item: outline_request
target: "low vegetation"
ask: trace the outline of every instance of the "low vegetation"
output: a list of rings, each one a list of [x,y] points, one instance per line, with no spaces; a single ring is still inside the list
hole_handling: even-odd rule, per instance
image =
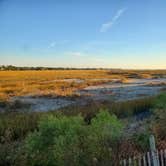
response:
[[[162,93],[157,99],[156,97],[155,104],[155,109],[153,109],[155,116],[155,118],[153,122],[152,129],[153,127],[153,132],[154,132],[159,141],[159,142],[163,140],[166,140],[166,93]],[[166,141],[165,143],[164,141],[162,147],[163,145],[166,149]]]
[[[122,130],[122,125],[115,116],[111,116],[108,112],[103,111],[99,113],[93,118],[90,125],[86,124],[81,116],[71,117],[66,117],[62,116],[58,117],[49,116],[42,120],[39,124],[39,130],[31,134],[26,140],[26,146],[28,153],[28,159],[29,165],[44,165],[46,166],[53,165],[57,166],[62,165],[91,165],[95,164],[100,165],[108,165],[112,161],[112,157],[114,154],[113,150],[114,146],[113,146],[120,138]]]
[[[155,97],[119,103],[114,103],[112,106],[107,103],[96,104],[92,103],[93,107],[89,105],[81,108],[71,108],[68,110],[63,110],[60,112],[55,111],[44,113],[10,112],[1,114],[0,119],[0,165],[26,165],[81,165],[109,165],[117,162],[118,158],[148,150],[149,146],[148,141],[149,134],[153,133],[157,139],[157,146],[160,148],[166,148],[166,127],[165,105],[166,97],[165,92],[160,95]],[[126,137],[126,129],[127,121],[134,116],[140,113],[143,113],[150,110],[152,115],[149,117],[146,129],[135,134],[130,137]]]
[[[77,90],[90,85],[95,85],[107,82],[110,82],[111,79],[117,79],[121,82],[127,83],[129,78],[148,78],[165,77],[166,71],[164,70],[136,70],[119,70],[93,69],[85,70],[81,69],[75,70],[77,69],[64,70],[60,69],[48,70],[37,69],[29,70],[22,69],[22,70],[18,68],[18,71],[14,70],[15,68],[9,66],[9,68],[2,67],[0,73],[0,102],[8,100],[10,97],[24,95],[29,94],[33,95],[50,96],[71,96],[76,95],[75,92]]]
[[[149,110],[149,108],[153,108],[153,106],[154,98],[147,98],[143,99],[140,99],[136,100],[117,103],[112,103],[108,102],[100,103],[91,102],[87,105],[83,106],[72,106],[58,111],[44,112],[6,112],[0,115],[0,142],[7,141],[13,141],[15,140],[24,138],[29,132],[35,130],[37,127],[38,121],[43,117],[49,115],[53,115],[55,116],[61,114],[71,117],[74,116],[81,115],[84,119],[87,124],[90,124],[92,117],[93,119],[96,115],[101,109],[106,110],[111,114],[112,114],[116,115],[119,119],[123,119],[131,117],[140,113],[145,112]],[[10,137],[8,136],[9,134],[10,132]]]

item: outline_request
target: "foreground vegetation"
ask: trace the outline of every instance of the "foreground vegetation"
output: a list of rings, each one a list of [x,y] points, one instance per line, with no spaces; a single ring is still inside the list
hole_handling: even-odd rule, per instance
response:
[[[154,102],[155,98],[151,96],[151,98],[140,99],[132,101],[129,101],[117,103],[104,102],[104,103],[98,103],[91,102],[87,105],[83,106],[73,106],[62,109],[58,111],[44,112],[20,112],[10,111],[2,113],[1,112],[0,121],[0,141],[1,143],[14,141],[22,139],[27,135],[27,133],[34,131],[38,126],[38,122],[44,117],[50,115],[52,116],[63,115],[70,117],[81,115],[84,119],[84,121],[88,124],[90,124],[92,118],[96,116],[96,114],[102,110],[107,110],[110,114],[114,114],[118,119],[123,119],[130,118],[135,115],[141,113],[148,111],[149,109],[154,107]]]
[[[42,165],[110,165],[111,162],[114,166],[119,160],[119,158],[126,157],[126,155],[130,155],[148,150],[148,140],[149,134],[153,133],[156,138],[158,148],[166,148],[166,112],[166,94],[164,91],[161,95],[151,98],[142,99],[138,100],[112,104],[106,103],[97,104],[93,103],[93,107],[89,105],[76,108],[65,109],[60,112],[34,113],[12,112],[4,113],[0,115],[0,165]],[[145,129],[128,136],[126,128],[131,118],[148,111],[150,111],[150,115],[147,120],[148,120],[144,127]]]
[[[104,111],[97,114],[95,118],[93,118],[90,125],[86,124],[81,116],[71,117],[56,117],[50,116],[43,120],[39,124],[39,130],[30,135],[26,141],[26,145],[28,150],[28,161],[30,161],[30,165],[58,165],[56,166],[63,165],[91,165],[95,164],[102,165],[108,165],[113,158],[111,157],[114,155],[112,149],[117,142],[120,138],[122,130],[122,125],[115,116],[112,116],[107,112]]]

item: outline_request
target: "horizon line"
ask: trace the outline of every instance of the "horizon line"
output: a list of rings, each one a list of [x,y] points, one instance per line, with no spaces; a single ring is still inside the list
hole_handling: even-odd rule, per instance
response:
[[[36,68],[51,69],[72,69],[70,70],[74,69],[79,70],[79,69],[83,69],[87,70],[89,69],[94,70],[98,69],[103,70],[166,70],[166,68],[162,69],[164,68],[118,68],[112,67],[114,68],[108,67],[64,67],[60,66],[62,67],[58,66],[60,67],[46,66],[23,66],[7,65],[0,65],[0,68],[4,67],[4,68],[8,67],[21,68],[28,68],[26,69],[30,68],[28,69],[32,68]]]

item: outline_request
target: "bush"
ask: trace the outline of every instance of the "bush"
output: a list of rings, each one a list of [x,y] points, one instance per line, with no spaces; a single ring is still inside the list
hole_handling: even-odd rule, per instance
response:
[[[154,106],[155,108],[160,109],[166,109],[166,93],[162,93],[155,99]]]
[[[152,128],[154,133],[157,137],[159,140],[166,140],[166,109],[156,109],[155,112],[156,118],[154,122],[152,124]]]
[[[149,139],[150,133],[146,131],[140,133],[138,133],[133,136],[133,139],[135,143],[138,147],[140,149],[142,150],[140,151],[145,151],[149,150]]]
[[[99,112],[92,120],[91,125],[86,124],[81,116],[69,117],[63,116],[55,117],[50,115],[43,119],[39,124],[39,131],[33,132],[35,133],[30,134],[26,141],[26,145],[28,156],[29,165],[36,165],[45,166],[49,165],[53,166],[53,165],[57,166],[62,165],[81,165],[86,166],[95,164],[96,165],[110,165],[111,160],[113,155],[112,150],[114,143],[119,140],[122,132],[122,125],[115,116],[111,116],[108,112],[104,111]]]
[[[23,146],[23,143],[21,142],[17,142],[16,140],[16,142],[1,144],[0,145],[0,166],[25,166],[26,164],[26,159],[25,150]]]
[[[25,137],[27,134],[28,133],[35,130],[37,127],[37,123],[39,120],[41,116],[41,114],[35,113],[19,113],[15,112],[17,113],[11,113],[1,114],[0,119],[0,143],[10,142],[18,140],[25,138]]]
[[[155,115],[155,119],[152,124],[152,128],[154,133],[160,141],[161,140],[166,140],[166,93],[163,93],[161,94],[156,98],[154,106],[155,106],[154,110],[153,111]]]

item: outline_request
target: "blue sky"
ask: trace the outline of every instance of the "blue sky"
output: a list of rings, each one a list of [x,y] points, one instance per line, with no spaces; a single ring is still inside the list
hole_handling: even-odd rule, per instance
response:
[[[0,0],[0,64],[10,64],[20,66],[27,66],[84,67],[98,67],[121,68],[154,69],[152,68],[166,69],[166,1],[164,0]]]

